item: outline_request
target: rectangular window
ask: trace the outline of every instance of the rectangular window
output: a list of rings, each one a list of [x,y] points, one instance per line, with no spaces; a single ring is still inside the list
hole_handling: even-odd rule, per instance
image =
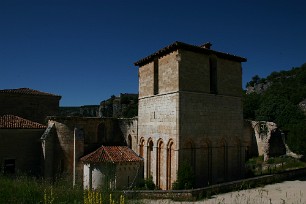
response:
[[[158,94],[159,92],[158,77],[158,73],[159,75],[158,70],[158,58],[155,58],[154,61],[154,95]]]
[[[4,173],[7,174],[15,174],[15,159],[8,159],[4,160]]]
[[[212,58],[209,59],[210,73],[210,93],[215,94],[217,94],[217,60]]]

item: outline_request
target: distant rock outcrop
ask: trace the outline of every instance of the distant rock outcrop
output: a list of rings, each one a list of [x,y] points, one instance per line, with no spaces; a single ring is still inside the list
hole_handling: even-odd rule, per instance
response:
[[[304,113],[306,116],[306,99],[305,99],[299,103],[299,106],[300,108]]]
[[[99,108],[99,117],[110,117],[119,118],[123,117],[126,118],[130,118],[134,117],[138,115],[138,94],[130,94],[126,93],[122,94],[122,93],[118,96],[114,96],[114,95],[110,98],[101,102]]]
[[[258,94],[262,94],[264,92],[270,87],[272,83],[270,82],[265,82],[261,83],[257,83],[252,86],[247,86],[246,89],[246,94],[254,93],[254,92]]]

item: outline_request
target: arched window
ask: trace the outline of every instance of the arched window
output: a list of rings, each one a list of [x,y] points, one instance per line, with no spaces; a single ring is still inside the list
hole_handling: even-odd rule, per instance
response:
[[[156,174],[157,172],[156,179],[156,183],[157,187],[161,189],[165,189],[165,187],[166,187],[164,182],[165,180],[164,176],[165,172],[164,164],[165,162],[163,158],[164,158],[164,144],[162,140],[160,139],[157,144],[158,148],[157,149],[157,159]]]
[[[211,152],[210,142],[206,140],[205,141],[201,141],[200,144],[201,145],[197,151],[199,151],[199,156],[196,157],[196,169],[197,169],[196,173],[196,178],[198,178],[195,182],[196,186],[201,187],[209,185],[211,182],[212,169],[210,168],[212,167],[211,158],[212,155]]]
[[[172,184],[175,178],[172,177],[172,172],[173,172],[172,168],[174,167],[173,162],[174,164],[174,156],[175,158],[174,151],[174,143],[171,139],[168,143],[167,148],[167,170],[166,175],[167,173],[166,180],[166,188],[167,190],[172,188]]]
[[[139,156],[143,158],[144,156],[144,147],[145,141],[142,137],[140,140],[139,151]]]
[[[131,150],[132,148],[132,138],[130,134],[128,136],[128,146]]]
[[[106,142],[105,129],[105,124],[101,123],[98,125],[97,136],[97,141],[99,144],[104,143]]]
[[[150,139],[149,138],[147,149],[147,178],[150,178],[148,177],[153,176],[152,173],[153,173],[152,166],[152,158],[153,148],[154,144],[153,146],[153,141]]]
[[[191,166],[194,174],[195,172],[196,174],[195,170],[196,161],[195,160],[195,148],[193,143],[192,140],[189,140],[185,143],[184,147],[184,151],[185,155],[184,158],[185,162]]]
[[[240,141],[237,137],[235,144],[236,142],[235,147],[235,151],[236,155],[235,156],[237,160],[237,168],[236,166],[237,170],[236,172],[237,174],[237,178],[241,177],[242,170],[241,155],[241,148]]]
[[[219,141],[218,148],[218,155],[219,161],[217,162],[218,170],[217,168],[218,176],[218,182],[223,182],[227,180],[227,165],[228,167],[227,158],[227,144],[225,140],[223,139]]]

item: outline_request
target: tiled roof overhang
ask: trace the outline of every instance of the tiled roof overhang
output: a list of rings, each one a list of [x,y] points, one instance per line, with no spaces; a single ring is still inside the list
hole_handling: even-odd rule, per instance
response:
[[[94,164],[101,163],[113,163],[134,162],[139,162],[143,161],[141,157],[140,157],[131,149],[126,146],[102,146],[95,151],[85,156],[80,159],[83,163],[96,163]]]
[[[31,121],[17,116],[11,115],[2,115],[4,116],[0,116],[0,129],[44,129],[47,127],[43,125],[36,122]]]
[[[8,89],[0,90],[0,93],[15,94],[28,95],[32,95],[47,96],[58,97],[60,100],[61,96],[48,93],[39,91],[38,90],[34,90],[29,88],[19,88],[17,89]]]
[[[154,60],[155,58],[163,56],[177,50],[181,49],[195,52],[202,53],[210,55],[215,55],[221,58],[227,59],[240,62],[245,62],[248,60],[245,58],[230,54],[216,51],[202,47],[188,44],[181,42],[177,41],[172,44],[163,48],[156,52],[134,63],[135,66],[142,66]]]

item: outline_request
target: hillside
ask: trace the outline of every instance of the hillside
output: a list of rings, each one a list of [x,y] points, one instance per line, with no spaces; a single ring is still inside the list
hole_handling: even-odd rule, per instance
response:
[[[100,103],[99,112],[101,117],[112,117],[119,118],[121,117],[130,118],[134,117],[138,115],[138,94],[130,94],[124,93],[123,95],[122,93],[118,96],[112,96],[108,99],[103,101]]]
[[[287,142],[292,150],[305,155],[306,153],[306,128],[305,119],[306,111],[305,113],[306,99],[306,63],[301,66],[294,68],[288,71],[272,72],[267,78],[261,78],[257,75],[253,77],[251,81],[247,85],[247,89],[244,93],[243,101],[244,111],[244,119],[271,121],[277,123],[280,128],[286,133],[287,138]]]

